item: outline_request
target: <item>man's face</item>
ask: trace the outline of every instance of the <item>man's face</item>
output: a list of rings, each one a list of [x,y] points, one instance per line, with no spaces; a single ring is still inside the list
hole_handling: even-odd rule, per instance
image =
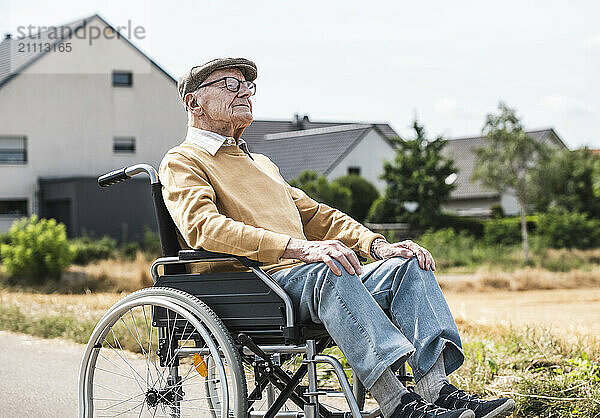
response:
[[[198,105],[209,119],[221,122],[231,123],[235,129],[248,127],[253,122],[252,109],[252,104],[250,98],[251,94],[249,89],[242,83],[238,92],[228,91],[224,79],[214,84],[200,89],[196,93],[197,101]],[[235,68],[228,68],[215,71],[202,83],[205,84],[226,77],[234,77],[241,81],[246,81],[241,71]]]

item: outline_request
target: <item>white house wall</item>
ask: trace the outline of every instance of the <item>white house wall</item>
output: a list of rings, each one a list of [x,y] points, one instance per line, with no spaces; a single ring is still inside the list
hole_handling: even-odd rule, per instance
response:
[[[518,201],[516,197],[513,192],[508,192],[501,195],[500,203],[504,211],[505,215],[509,216],[518,215],[520,212],[520,206]]]
[[[175,83],[123,39],[118,40],[96,39],[90,47],[88,41],[73,38],[71,53],[48,53],[0,89],[0,135],[26,136],[27,163],[20,165],[0,164],[0,199],[28,198],[29,212],[35,211],[34,199],[38,177],[96,176],[114,169],[144,161],[157,166],[166,151],[184,139],[187,119],[177,94]],[[115,136],[136,137],[136,151],[132,154],[113,154],[113,140]],[[112,70],[133,71],[133,87],[112,87]],[[96,17],[90,24],[103,24]]]
[[[374,129],[371,129],[360,141],[327,175],[327,179],[330,181],[341,176],[348,174],[348,167],[360,167],[360,175],[373,184],[382,194],[385,189],[386,183],[378,177],[383,173],[383,167],[384,161],[393,161],[395,154],[393,147]]]

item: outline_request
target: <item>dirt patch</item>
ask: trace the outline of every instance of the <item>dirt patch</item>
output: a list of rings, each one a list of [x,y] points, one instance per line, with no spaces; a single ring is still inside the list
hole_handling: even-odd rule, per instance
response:
[[[464,292],[444,291],[445,295],[451,310],[457,321],[465,321],[488,325],[499,324],[518,327],[525,326],[531,326],[542,327],[564,336],[581,336],[593,338],[600,335],[600,287],[596,288],[549,290],[518,292],[511,291],[479,292]]]

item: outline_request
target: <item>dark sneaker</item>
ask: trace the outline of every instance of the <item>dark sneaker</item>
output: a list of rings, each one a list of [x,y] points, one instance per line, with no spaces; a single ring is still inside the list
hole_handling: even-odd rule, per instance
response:
[[[475,413],[475,418],[499,418],[508,416],[515,410],[515,401],[509,398],[502,398],[494,400],[481,400],[475,395],[471,395],[457,388],[451,384],[446,384],[440,391],[440,397],[435,401],[435,405],[445,408],[467,408]]]
[[[427,418],[431,417],[450,418],[475,418],[474,412],[468,409],[451,410],[428,403],[424,399],[414,392],[410,392],[402,396],[400,405],[396,409],[390,418]]]

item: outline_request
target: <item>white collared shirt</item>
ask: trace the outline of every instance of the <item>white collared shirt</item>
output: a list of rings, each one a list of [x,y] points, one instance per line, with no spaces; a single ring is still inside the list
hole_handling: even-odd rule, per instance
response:
[[[222,146],[235,146],[239,145],[241,149],[249,155],[246,142],[240,138],[237,143],[234,137],[226,137],[222,135],[212,132],[200,129],[192,126],[188,126],[187,134],[185,140],[193,143],[203,148],[213,156],[217,153],[218,149]]]

